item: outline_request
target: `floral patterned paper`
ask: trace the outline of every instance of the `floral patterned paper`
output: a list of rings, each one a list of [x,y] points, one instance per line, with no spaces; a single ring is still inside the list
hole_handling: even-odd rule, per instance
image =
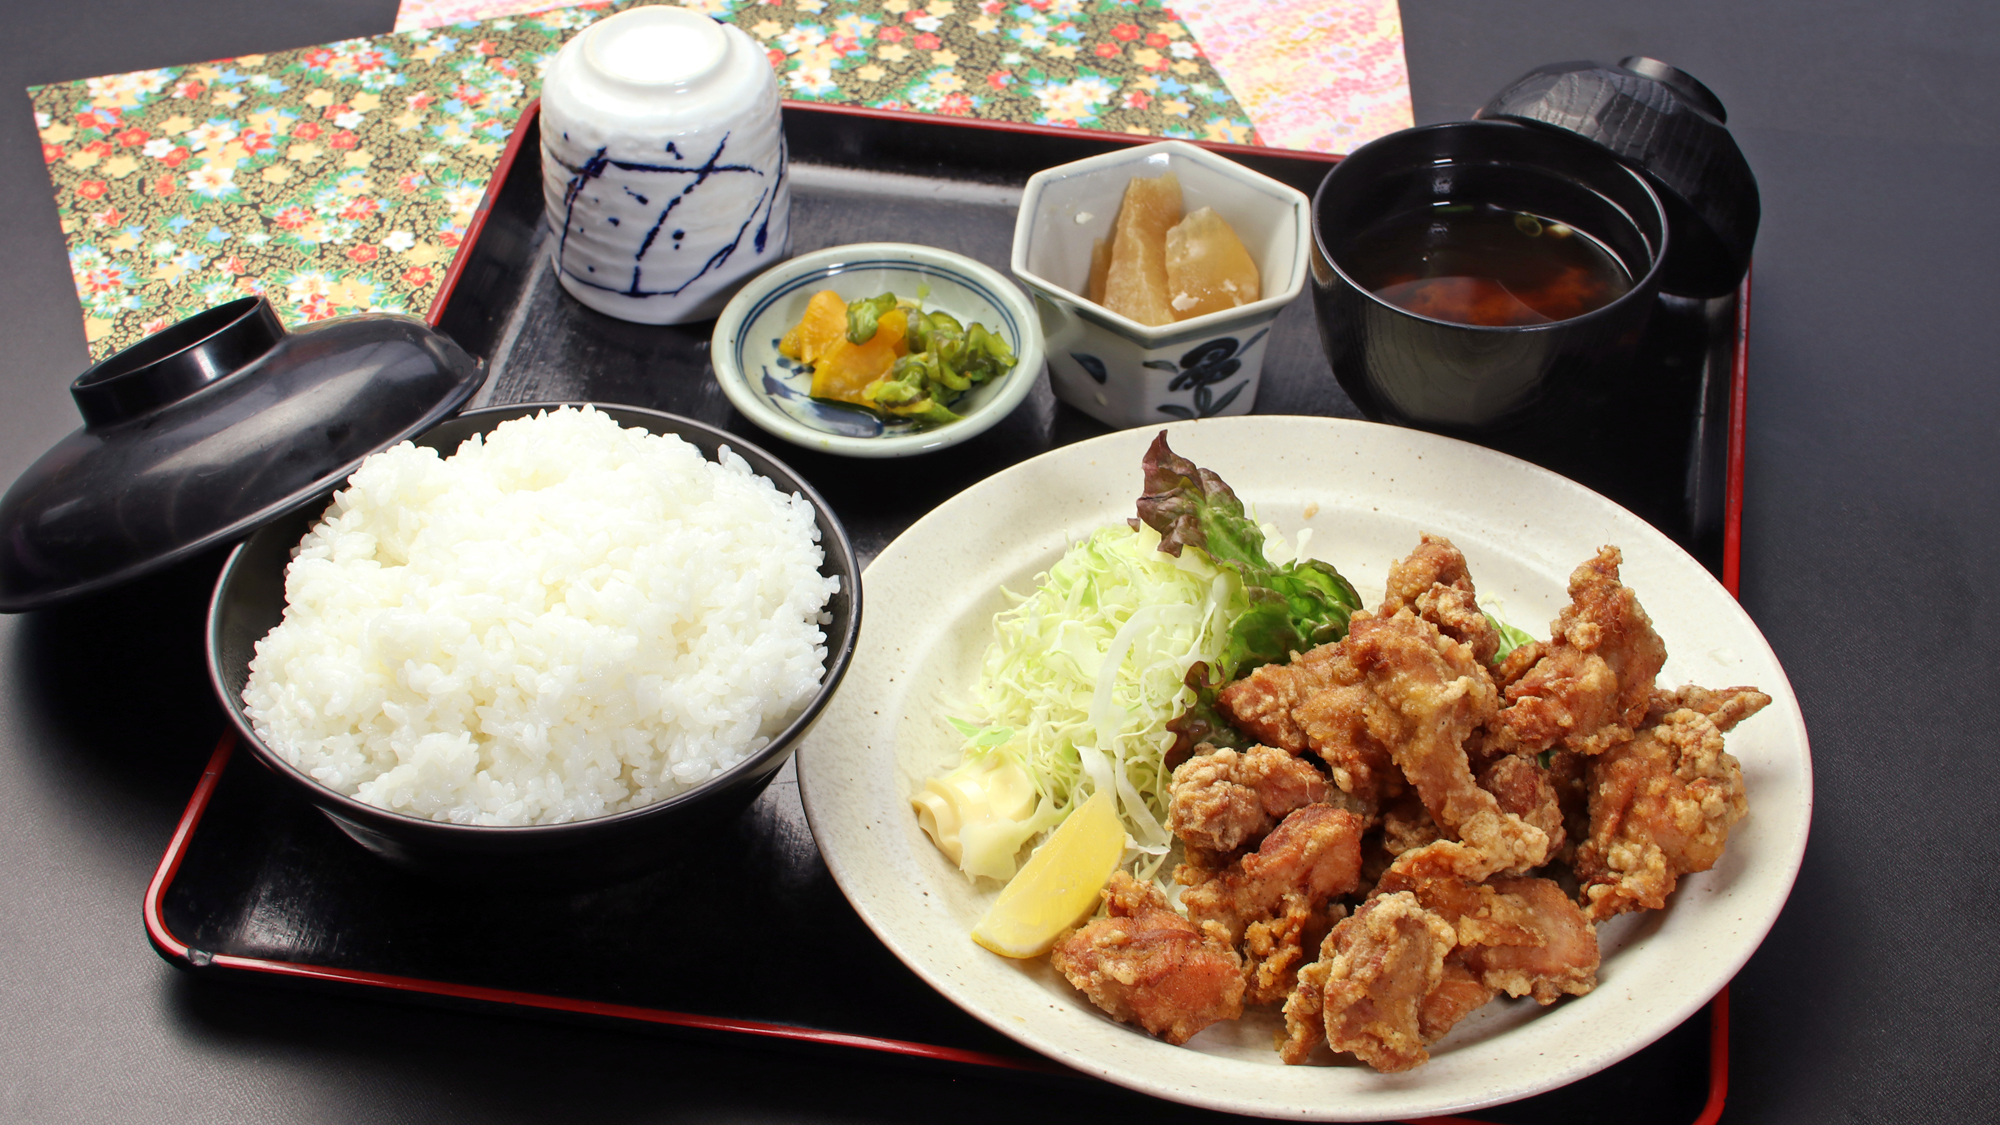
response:
[[[1344,154],[1377,137],[1412,126],[1414,118],[1397,0],[1177,0],[1177,11],[1248,114],[1266,144],[1284,148]]]
[[[1414,122],[1397,0],[1176,0],[1172,13],[1184,24],[1248,116],[1262,143],[1276,147],[1339,154]],[[552,6],[545,0],[401,0],[396,30],[440,26],[462,20],[525,13]]]
[[[290,324],[372,309],[422,315],[435,297],[509,134],[557,48],[581,27],[642,0],[600,0],[564,8],[412,30],[318,47],[43,86],[31,90],[93,358],[102,358],[181,318],[245,293],[265,293]],[[795,0],[684,0],[683,5],[734,23],[765,46],[786,98],[1247,144],[1258,141],[1247,117],[1173,12],[1155,0]]]

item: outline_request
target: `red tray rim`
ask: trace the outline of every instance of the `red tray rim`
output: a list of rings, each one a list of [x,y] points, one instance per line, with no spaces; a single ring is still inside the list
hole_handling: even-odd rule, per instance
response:
[[[148,937],[158,954],[177,967],[189,969],[223,968],[294,983],[357,986],[409,997],[467,1001],[537,1012],[560,1013],[784,1041],[853,1048],[913,1058],[1025,1072],[1072,1073],[1056,1063],[918,1042],[760,1021],[734,1019],[528,992],[196,950],[173,933],[165,919],[165,898],[237,743],[233,730],[219,740],[147,888],[142,909]],[[1738,290],[1731,360],[1721,582],[1732,596],[1738,596],[1741,570],[1741,528],[1750,293],[1748,274]],[[450,302],[472,247],[482,234],[497,188],[511,172],[539,106],[538,98],[525,106],[425,319],[435,327]],[[1035,135],[1089,138],[1130,145],[1149,143],[1160,138],[1060,127],[965,119],[809,102],[785,101],[785,108],[884,120],[902,120]],[[1729,989],[1727,985],[1709,1003],[1709,1076],[1707,1101],[1692,1125],[1716,1125],[1725,1106],[1729,1074]],[[1341,157],[1318,153],[1212,142],[1190,142],[1223,155],[1255,155],[1336,164]],[[1479,1118],[1445,1116],[1417,1119],[1411,1125],[1491,1125]]]

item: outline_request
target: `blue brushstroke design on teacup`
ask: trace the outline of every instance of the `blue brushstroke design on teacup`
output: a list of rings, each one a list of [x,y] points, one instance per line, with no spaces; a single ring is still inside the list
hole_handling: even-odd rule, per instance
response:
[[[712,154],[700,165],[689,164],[672,142],[667,143],[664,151],[683,162],[675,165],[610,159],[602,146],[580,166],[561,164],[572,173],[563,198],[564,220],[556,254],[557,267],[577,283],[627,297],[677,296],[707,274],[720,270],[739,247],[753,223],[758,224],[753,240],[754,252],[761,256],[766,250],[775,201],[788,173],[788,148],[780,137],[775,170],[769,171],[747,164],[726,164],[721,161],[731,137],[726,132]],[[678,180],[666,187],[668,198],[634,253],[631,280],[626,286],[607,284],[580,275],[569,265],[568,244],[571,229],[577,229],[576,211],[579,197],[590,184],[605,177],[613,169],[633,175],[676,175],[693,177],[681,187]],[[679,278],[679,284],[647,282],[644,276],[649,251],[679,205],[712,178],[727,173],[746,173],[770,181],[752,202],[740,227],[729,241],[716,243],[710,254],[692,274]],[[650,206],[649,197],[624,184],[624,192],[644,206]],[[671,234],[672,250],[680,251],[682,234],[678,229]],[[586,271],[595,273],[595,265],[586,263]]]

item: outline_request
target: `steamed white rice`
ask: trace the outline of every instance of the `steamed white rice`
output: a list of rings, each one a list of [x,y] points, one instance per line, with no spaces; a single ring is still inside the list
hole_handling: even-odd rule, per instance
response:
[[[323,784],[378,807],[431,820],[500,825],[561,823],[643,806],[701,783],[767,744],[815,693],[825,667],[824,607],[839,581],[819,574],[823,556],[810,503],[782,494],[726,448],[714,463],[681,439],[624,429],[602,412],[567,409],[501,424],[483,442],[475,436],[448,459],[407,443],[369,457],[300,544],[287,573],[284,621],[259,643],[242,699],[261,740]]]

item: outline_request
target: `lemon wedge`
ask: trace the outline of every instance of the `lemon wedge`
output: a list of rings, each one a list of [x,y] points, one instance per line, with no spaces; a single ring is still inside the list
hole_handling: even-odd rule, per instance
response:
[[[970,933],[975,942],[994,953],[1013,958],[1032,958],[1047,953],[1061,933],[1093,911],[1099,900],[1099,893],[1122,858],[1126,836],[1109,792],[1100,789],[1069,815],[1033,854]]]

